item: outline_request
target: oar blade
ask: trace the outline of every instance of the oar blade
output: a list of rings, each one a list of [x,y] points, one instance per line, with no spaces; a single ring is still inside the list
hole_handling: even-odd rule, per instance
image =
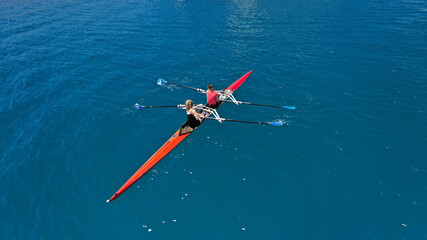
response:
[[[296,108],[293,106],[283,106],[284,109],[288,109],[293,110]]]
[[[158,85],[165,86],[167,83],[167,81],[161,78],[159,78],[157,82]]]
[[[141,105],[137,103],[135,105],[136,110],[137,109],[142,109],[146,107],[143,105]]]
[[[276,126],[281,126],[284,124],[281,122],[270,122],[269,125]]]

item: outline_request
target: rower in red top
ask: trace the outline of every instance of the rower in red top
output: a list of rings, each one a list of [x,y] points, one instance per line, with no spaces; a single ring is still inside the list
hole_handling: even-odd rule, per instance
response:
[[[214,90],[214,88],[213,84],[209,84],[208,86],[208,90],[206,92],[207,99],[207,103],[206,106],[210,107],[215,109],[219,107],[220,103],[218,100],[219,95],[217,91]]]

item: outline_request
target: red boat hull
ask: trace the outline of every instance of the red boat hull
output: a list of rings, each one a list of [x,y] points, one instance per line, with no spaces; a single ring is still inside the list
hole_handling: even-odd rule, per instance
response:
[[[122,194],[143,176],[152,168],[159,162],[180,143],[188,136],[197,128],[193,129],[189,128],[186,121],[177,132],[156,152],[135,172],[132,176],[108,201],[113,201]],[[238,89],[243,82],[248,78],[252,71],[250,71],[232,84],[225,90],[230,90],[233,92]]]

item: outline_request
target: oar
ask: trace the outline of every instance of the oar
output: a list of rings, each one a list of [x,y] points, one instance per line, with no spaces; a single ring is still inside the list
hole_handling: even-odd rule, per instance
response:
[[[226,121],[237,122],[244,123],[259,124],[266,125],[277,126],[281,126],[284,124],[281,122],[262,122],[248,121],[240,120],[228,119],[220,118],[219,120],[221,121]],[[214,120],[218,120],[219,119],[214,118],[210,117],[206,117],[206,119]]]
[[[136,102],[135,107],[136,109],[153,108],[164,108],[173,107],[177,108],[182,109],[186,106],[182,104],[176,105],[168,105],[152,106],[147,106],[141,105],[137,103]]]
[[[293,110],[296,108],[293,106],[278,106],[272,105],[258,104],[254,103],[244,102],[237,101],[238,104],[240,104],[252,105],[259,106],[270,107],[277,108],[281,108]],[[223,100],[223,102],[227,102],[234,103],[233,101],[227,100]]]
[[[173,85],[181,87],[190,89],[195,90],[199,92],[204,92],[204,90],[197,88],[186,86],[174,83],[168,82],[165,80],[161,78],[159,78],[157,82],[158,85],[165,86],[167,84]]]

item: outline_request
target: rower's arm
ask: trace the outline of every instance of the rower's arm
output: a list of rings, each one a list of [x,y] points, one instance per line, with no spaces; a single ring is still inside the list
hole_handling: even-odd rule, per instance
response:
[[[201,114],[197,113],[198,112],[194,109],[191,110],[191,114],[193,114],[196,119],[200,121],[202,118]]]

